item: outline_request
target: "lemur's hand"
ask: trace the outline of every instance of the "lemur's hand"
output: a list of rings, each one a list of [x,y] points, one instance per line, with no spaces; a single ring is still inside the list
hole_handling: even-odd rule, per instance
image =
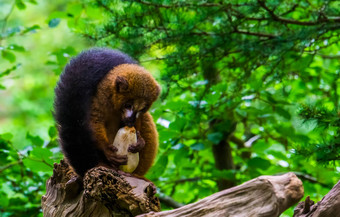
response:
[[[131,144],[128,149],[128,152],[135,153],[139,152],[143,149],[145,145],[145,141],[144,140],[141,136],[139,131],[136,132],[137,136],[137,142],[135,144]]]
[[[108,146],[104,153],[107,159],[112,166],[117,167],[121,165],[126,165],[128,160],[128,159],[127,155],[119,155],[116,153],[118,149],[115,147],[111,145],[109,146]]]

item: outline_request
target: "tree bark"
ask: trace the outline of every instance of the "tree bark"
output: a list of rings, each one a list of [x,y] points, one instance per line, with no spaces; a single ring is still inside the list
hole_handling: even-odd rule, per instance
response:
[[[331,190],[326,196],[324,196],[322,200],[315,204],[314,201],[310,200],[309,195],[304,202],[300,202],[296,208],[295,208],[293,217],[335,217],[340,216],[340,180]]]
[[[241,185],[214,194],[195,203],[184,206],[180,208],[168,211],[158,212],[159,213],[153,212],[146,214],[139,215],[138,217],[190,217],[215,216],[242,217],[256,216],[267,217],[277,217],[288,208],[299,201],[303,196],[303,189],[302,182],[298,179],[294,173],[288,173],[280,176],[262,176],[249,181]]]
[[[84,216],[84,217],[91,216],[109,217],[110,216],[133,216],[152,211],[156,212],[160,210],[160,203],[154,192],[155,186],[150,182],[128,175],[124,175],[113,170],[103,167],[97,167],[90,170],[85,174],[83,180],[79,179],[66,162],[62,160],[59,164],[55,164],[52,177],[47,181],[46,188],[47,192],[42,198],[42,209],[45,217]]]
[[[229,143],[226,138],[223,140],[219,142],[219,143],[212,146],[213,155],[215,160],[215,167],[219,170],[231,170],[235,169],[234,166],[233,158],[232,154],[232,150]],[[230,188],[235,186],[235,180],[230,180],[221,178],[216,181],[217,182],[217,186],[220,191],[226,189]]]

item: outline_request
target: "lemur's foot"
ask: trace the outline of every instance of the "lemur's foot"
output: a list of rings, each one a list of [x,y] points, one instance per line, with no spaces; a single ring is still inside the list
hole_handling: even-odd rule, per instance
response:
[[[66,183],[65,188],[66,193],[65,195],[65,199],[71,199],[78,195],[79,193],[83,188],[83,177],[76,175],[75,175]]]

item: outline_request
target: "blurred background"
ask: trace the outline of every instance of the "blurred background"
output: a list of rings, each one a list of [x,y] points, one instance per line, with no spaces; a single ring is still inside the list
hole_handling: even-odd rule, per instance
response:
[[[291,171],[296,173],[303,182],[306,196],[310,195],[312,200],[319,201],[339,179],[340,122],[339,117],[340,71],[339,67],[340,53],[340,2],[311,0],[294,1],[260,0],[240,1],[160,0],[115,1],[103,0],[62,0],[50,1],[28,0],[0,0],[0,216],[41,216],[40,198],[45,192],[45,183],[52,173],[53,164],[63,158],[57,143],[57,134],[53,118],[54,89],[59,76],[67,62],[81,51],[93,47],[108,47],[125,51],[152,73],[162,86],[161,96],[151,110],[159,132],[160,149],[155,164],[147,176],[157,185],[160,198],[166,197],[183,204],[191,203],[221,190],[234,186],[261,175],[275,175]],[[172,203],[162,203],[162,210],[174,208]],[[293,216],[293,207],[286,211],[282,216]]]

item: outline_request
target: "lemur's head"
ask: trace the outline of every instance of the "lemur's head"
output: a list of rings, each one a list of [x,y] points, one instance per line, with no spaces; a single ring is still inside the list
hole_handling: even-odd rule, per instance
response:
[[[160,88],[158,84],[151,74],[142,67],[138,65],[134,64],[123,64],[114,68],[115,82],[114,80],[113,101],[114,109],[121,112],[122,125],[131,127],[134,126],[136,120],[140,114],[148,111],[152,104],[158,97],[160,92]]]

